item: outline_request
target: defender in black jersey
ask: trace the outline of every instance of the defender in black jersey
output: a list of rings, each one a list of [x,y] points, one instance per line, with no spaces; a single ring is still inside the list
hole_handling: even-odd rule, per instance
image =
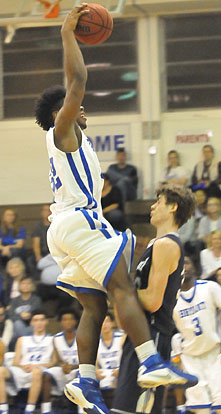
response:
[[[174,328],[174,324],[172,318],[172,314],[178,295],[181,285],[183,277],[184,256],[181,242],[177,233],[178,228],[187,221],[194,208],[194,199],[191,191],[176,185],[164,185],[157,193],[157,201],[151,208],[151,223],[156,227],[157,231],[156,238],[149,243],[137,266],[134,283],[137,289],[138,296],[145,311],[146,317],[151,328],[151,333],[157,347],[157,349],[163,359],[169,360],[171,347],[171,338]],[[163,392],[163,387],[158,387],[156,391],[154,406],[152,410],[154,400],[153,395],[150,391],[142,390],[137,384],[137,377],[139,366],[139,362],[130,339],[127,337],[124,347],[118,380],[118,384],[111,412],[120,414],[142,412],[159,414],[161,411]]]

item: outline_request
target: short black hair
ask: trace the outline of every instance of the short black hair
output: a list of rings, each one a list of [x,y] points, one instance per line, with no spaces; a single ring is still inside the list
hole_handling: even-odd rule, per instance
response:
[[[44,315],[46,319],[48,319],[48,315],[47,314],[44,310],[40,309],[38,309],[34,310],[31,314],[31,320],[34,316],[39,315]]]
[[[63,105],[63,103],[66,93],[66,91],[64,87],[60,85],[56,85],[46,89],[43,92],[39,99],[36,101],[35,110],[36,123],[44,130],[47,131],[54,126],[53,112],[60,110]]]
[[[125,148],[118,148],[116,152],[119,153],[125,153],[126,152]]]
[[[67,314],[71,314],[77,322],[78,320],[79,322],[79,316],[75,309],[71,308],[62,308],[59,313],[58,316],[58,321],[61,321],[62,320],[62,316]]]

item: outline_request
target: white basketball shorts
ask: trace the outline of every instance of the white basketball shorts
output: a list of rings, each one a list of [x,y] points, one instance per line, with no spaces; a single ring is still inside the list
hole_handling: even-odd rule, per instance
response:
[[[86,209],[73,209],[73,210],[62,213],[55,217],[49,228],[47,235],[48,244],[50,252],[60,268],[62,273],[58,276],[57,287],[69,293],[70,295],[75,296],[75,292],[102,293],[106,293],[106,286],[117,265],[121,254],[124,254],[129,271],[132,262],[135,244],[135,237],[129,229],[122,233],[115,231],[107,220],[100,214],[92,210]]]
[[[181,358],[184,369],[189,373],[197,376],[199,380],[197,385],[186,390],[186,408],[189,409],[201,409],[199,408],[205,409],[211,406],[215,409],[221,409],[221,356],[219,346],[207,353],[201,356],[194,357],[187,355],[182,354]]]
[[[46,373],[50,375],[53,381],[52,391],[52,395],[60,396],[63,395],[65,385],[72,380],[77,377],[79,370],[77,369],[73,370],[68,374],[64,374],[62,367],[56,366],[51,368],[44,370],[44,373]]]

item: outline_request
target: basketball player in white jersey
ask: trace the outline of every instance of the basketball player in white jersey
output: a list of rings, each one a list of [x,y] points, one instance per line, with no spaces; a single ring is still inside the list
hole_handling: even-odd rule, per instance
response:
[[[54,347],[56,352],[57,360],[55,366],[44,371],[42,387],[42,403],[41,410],[43,414],[49,413],[52,411],[51,394],[61,396],[63,393],[64,387],[66,383],[72,380],[77,376],[79,367],[76,337],[76,329],[78,321],[78,316],[73,309],[63,309],[59,314],[59,320],[61,325],[62,331],[54,336]]]
[[[37,310],[33,312],[30,323],[33,327],[33,335],[20,337],[16,343],[15,354],[13,363],[11,367],[0,367],[0,412],[3,414],[8,414],[7,391],[13,390],[17,392],[23,389],[29,389],[27,404],[25,410],[26,414],[31,413],[34,411],[41,389],[42,375],[44,369],[54,365],[55,359],[53,344],[53,337],[46,334],[46,328],[48,321],[44,312],[40,310]]]
[[[112,402],[114,394],[114,391],[116,387],[118,374],[120,365],[120,361],[122,352],[122,348],[125,336],[123,331],[114,329],[114,317],[109,311],[103,323],[101,331],[101,336],[98,349],[97,358],[97,377],[100,381],[100,388],[106,404],[108,408],[112,408]]]
[[[94,413],[108,413],[107,408],[103,402],[96,379],[95,365],[101,327],[107,311],[106,292],[110,292],[115,302],[122,328],[128,333],[135,347],[142,368],[138,380],[144,387],[156,386],[174,381],[180,382],[187,381],[182,372],[174,378],[174,374],[170,367],[161,360],[151,339],[149,328],[143,312],[128,276],[128,269],[132,260],[135,240],[130,230],[123,233],[115,232],[111,225],[103,218],[101,206],[101,194],[103,183],[99,161],[89,141],[79,126],[86,127],[86,119],[84,109],[80,107],[84,96],[87,77],[87,72],[82,55],[74,34],[79,17],[88,12],[87,3],[82,3],[66,16],[61,31],[64,54],[64,69],[68,88],[58,87],[50,88],[43,92],[36,106],[36,122],[47,132],[46,139],[51,168],[50,180],[54,194],[54,202],[51,207],[52,213],[52,223],[48,231],[48,244],[50,252],[62,271],[56,285],[71,295],[76,295],[83,308],[83,312],[77,332],[80,378],[66,385],[65,394],[69,399]]]
[[[199,378],[199,383],[190,389],[186,390],[186,409],[197,414],[210,414],[210,409],[217,414],[221,412],[221,369],[220,338],[217,332],[217,310],[221,310],[221,288],[216,282],[208,281],[196,280],[191,270],[185,273],[185,279],[180,296],[174,309],[173,317],[177,327],[182,336],[181,345],[182,352],[181,357],[182,365],[186,371],[195,375]]]

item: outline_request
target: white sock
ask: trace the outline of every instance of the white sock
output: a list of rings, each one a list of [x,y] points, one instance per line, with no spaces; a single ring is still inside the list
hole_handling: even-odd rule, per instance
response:
[[[25,408],[25,412],[33,412],[35,409],[36,405],[34,404],[32,404],[28,403]]]
[[[2,411],[2,413],[7,414],[9,409],[8,403],[4,403],[0,404],[0,411]]]
[[[157,353],[157,351],[153,340],[150,340],[136,347],[135,350],[137,354],[137,356],[140,362],[142,363],[144,360],[152,355]]]
[[[86,378],[90,378],[96,380],[96,374],[95,365],[89,364],[79,364],[79,371],[80,377]]]
[[[43,402],[45,403],[41,403],[41,410],[42,414],[50,413],[51,412],[52,404],[51,402]]]
[[[185,414],[186,413],[186,409],[185,405],[180,405],[178,406],[177,407],[177,414]]]

